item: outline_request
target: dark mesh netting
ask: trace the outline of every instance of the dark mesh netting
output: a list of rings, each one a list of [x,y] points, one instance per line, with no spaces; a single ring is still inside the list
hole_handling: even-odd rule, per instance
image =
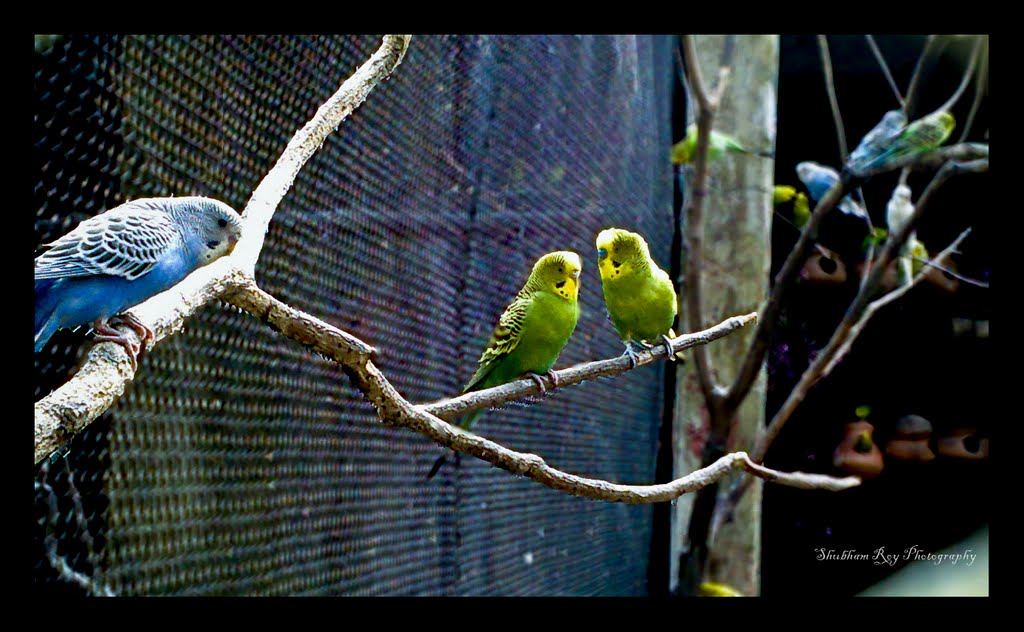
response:
[[[340,369],[225,304],[210,304],[141,360],[139,373],[117,405],[39,469],[36,487],[36,585],[51,590],[151,594],[258,595],[646,595],[652,508],[581,500],[506,473],[472,457],[451,458],[432,481],[424,477],[443,448],[409,431],[384,426]],[[622,354],[623,348],[605,314],[593,243],[600,229],[614,225],[647,234],[654,257],[668,267],[672,237],[671,129],[672,39],[663,36],[415,36],[403,63],[328,140],[302,171],[276,213],[256,272],[259,285],[285,302],[350,332],[378,348],[380,367],[405,397],[417,403],[459,394],[501,312],[518,291],[537,257],[554,250],[571,249],[583,256],[581,320],[556,367]],[[37,243],[53,240],[95,213],[135,197],[199,194],[218,198],[240,210],[294,133],[380,44],[381,36],[68,36],[37,42],[33,131]],[[664,394],[661,362],[612,380],[582,384],[528,405],[487,412],[474,431],[573,473],[622,482],[652,483]],[[36,357],[36,400],[67,380],[90,345],[83,331],[61,332]]]

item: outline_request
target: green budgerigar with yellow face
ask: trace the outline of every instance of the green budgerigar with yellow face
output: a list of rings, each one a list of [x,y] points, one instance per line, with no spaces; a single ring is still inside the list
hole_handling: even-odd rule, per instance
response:
[[[662,340],[670,350],[669,339],[676,336],[673,327],[677,312],[677,295],[669,275],[654,262],[645,239],[638,234],[616,228],[609,228],[599,233],[596,241],[603,292],[609,316],[626,347],[626,353],[635,362],[634,347],[647,348],[653,342]]]
[[[551,370],[576,327],[580,311],[578,302],[579,280],[582,264],[578,254],[570,251],[559,251],[544,255],[534,264],[530,277],[500,318],[497,326],[479,360],[479,367],[464,388],[463,393],[491,388],[523,377],[533,377],[543,389],[539,375],[547,374],[554,380]],[[469,430],[485,410],[477,410],[465,415],[457,425]],[[445,460],[443,455],[435,463],[428,478],[434,475]]]

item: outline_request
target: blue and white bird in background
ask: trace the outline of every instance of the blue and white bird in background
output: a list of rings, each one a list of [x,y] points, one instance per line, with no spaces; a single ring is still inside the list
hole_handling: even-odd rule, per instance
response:
[[[797,175],[806,188],[814,201],[819,202],[840,179],[839,174],[835,170],[812,161],[803,161],[796,166]],[[836,206],[842,213],[855,216],[867,220],[867,214],[865,209],[848,195],[845,195]]]
[[[903,158],[931,151],[939,147],[948,139],[955,127],[955,119],[948,111],[939,110],[897,129],[893,129],[899,119],[890,111],[882,119],[861,142],[851,155],[845,167],[852,174],[859,177],[865,177],[896,167]]]
[[[134,366],[139,349],[108,323],[114,317],[137,332],[144,341],[153,336],[153,332],[129,314],[122,312],[175,285],[192,272],[231,252],[241,236],[241,219],[238,213],[223,202],[203,197],[138,198],[81,222],[75,229],[48,245],[49,249],[35,259],[35,351],[39,352],[56,330],[91,324],[97,335],[95,340],[116,342],[125,348]]]
[[[906,125],[906,114],[900,109],[888,111],[877,124],[863,137],[858,145],[849,156],[847,163],[853,165],[863,165],[868,163],[876,156],[880,155]]]

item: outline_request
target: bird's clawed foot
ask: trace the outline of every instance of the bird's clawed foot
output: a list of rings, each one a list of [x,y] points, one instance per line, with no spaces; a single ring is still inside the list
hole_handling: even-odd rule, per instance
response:
[[[553,389],[558,388],[559,384],[558,378],[556,372],[552,369],[547,371],[547,375],[551,381]]]
[[[137,359],[139,355],[146,347],[147,343],[152,343],[155,339],[155,333],[147,326],[130,313],[123,313],[108,319],[99,319],[93,323],[93,328],[96,334],[94,341],[99,342],[114,342],[124,347],[130,359],[133,371],[137,370],[138,364]],[[113,324],[123,324],[135,332],[141,341],[137,346],[122,333],[111,326]]]
[[[93,329],[96,334],[94,338],[94,342],[113,342],[122,346],[126,351],[132,366],[133,371],[137,370],[137,357],[141,348],[128,339],[127,336],[109,325],[107,319],[99,319],[93,323]]]
[[[636,367],[638,363],[638,359],[636,353],[629,342],[627,342],[625,352],[622,354],[629,358],[630,362],[630,368],[632,369]]]
[[[667,357],[670,361],[677,361],[672,347],[671,340],[668,336],[663,334],[661,337],[664,343],[665,349],[666,349]]]
[[[547,390],[543,383],[541,374],[531,373],[530,372],[529,376],[537,385],[541,392],[542,397],[547,395]]]
[[[155,333],[147,326],[130,313],[126,312],[115,316],[110,319],[111,323],[123,324],[133,330],[138,336],[141,342],[140,351],[145,350],[148,344],[152,344],[155,340]]]

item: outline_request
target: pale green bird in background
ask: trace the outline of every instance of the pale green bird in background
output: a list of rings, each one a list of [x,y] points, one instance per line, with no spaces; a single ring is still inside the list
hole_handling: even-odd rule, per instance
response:
[[[725,152],[758,155],[764,157],[773,157],[769,154],[747,149],[734,138],[728,135],[712,130],[708,155],[708,161],[715,161]],[[691,164],[695,159],[698,136],[698,129],[696,124],[691,124],[687,129],[686,137],[672,146],[671,160],[674,165],[682,165]]]
[[[609,228],[598,234],[596,241],[603,292],[609,316],[626,347],[626,352],[635,367],[636,359],[634,347],[649,348],[651,341],[662,340],[671,359],[670,338],[677,336],[672,328],[677,314],[677,295],[669,275],[656,264],[650,254],[648,245],[642,236],[622,229]],[[674,357],[682,358],[682,351]]]
[[[579,281],[582,264],[578,254],[570,251],[557,251],[545,255],[536,262],[526,283],[501,316],[497,326],[479,360],[479,367],[464,388],[463,393],[491,388],[523,377],[533,377],[543,392],[544,386],[539,376],[546,373],[557,387],[557,380],[552,372],[552,368],[576,327],[580,312],[578,301]],[[465,415],[457,425],[469,430],[483,413],[482,408]],[[433,477],[446,459],[444,455],[436,461],[427,478]]]
[[[937,111],[911,123],[892,135],[887,139],[873,139],[873,151],[862,150],[860,146],[855,150],[847,164],[848,170],[854,175],[864,177],[884,170],[895,162],[907,156],[926,152],[935,149],[947,140],[955,127],[955,118],[947,111]],[[852,156],[859,156],[855,161]]]

